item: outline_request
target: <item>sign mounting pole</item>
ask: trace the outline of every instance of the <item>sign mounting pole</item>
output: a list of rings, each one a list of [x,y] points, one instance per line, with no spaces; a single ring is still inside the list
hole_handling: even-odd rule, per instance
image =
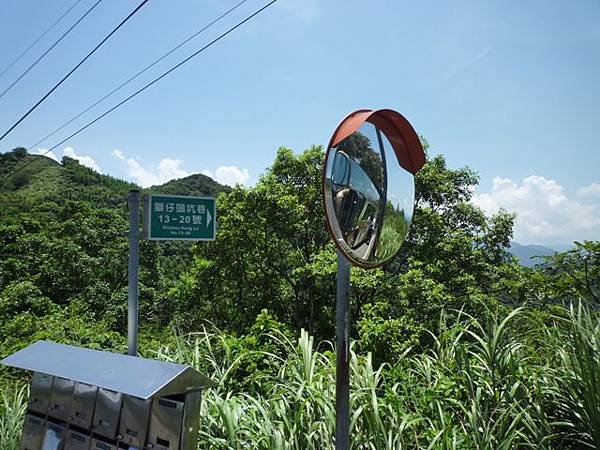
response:
[[[349,299],[350,277],[350,264],[343,254],[338,249],[337,256],[337,275],[336,308],[336,433],[335,450],[349,450],[349,444],[350,412],[349,402],[350,382],[349,361],[350,357],[349,340]]]
[[[350,446],[350,367],[349,314],[350,264],[366,269],[374,269],[383,266],[393,260],[399,252],[409,230],[414,206],[414,175],[425,165],[426,158],[418,135],[403,115],[390,109],[373,110],[369,109],[360,109],[347,116],[336,128],[329,142],[323,163],[322,184],[322,196],[325,218],[333,241],[337,247],[336,336],[336,417],[335,450],[348,450]],[[398,161],[399,167],[388,165],[387,161]],[[391,185],[387,182],[391,179],[395,180]],[[403,169],[399,175],[396,169]]]
[[[138,285],[139,263],[139,214],[140,194],[138,190],[130,190],[128,199],[129,207],[129,252],[128,275],[128,355],[137,356],[138,320]]]

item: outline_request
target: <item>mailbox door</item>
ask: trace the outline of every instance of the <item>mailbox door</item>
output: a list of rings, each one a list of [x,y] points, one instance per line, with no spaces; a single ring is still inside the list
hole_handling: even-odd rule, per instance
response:
[[[53,376],[48,375],[35,372],[33,375],[30,388],[30,395],[28,403],[28,408],[43,415],[47,414],[49,405],[53,381]]]
[[[181,429],[183,421],[184,402],[163,398],[157,398],[153,400],[148,442],[152,449],[161,450],[179,450]]]
[[[68,422],[71,416],[71,402],[75,385],[74,381],[58,377],[55,377],[52,389],[51,399],[48,414],[57,419],[63,422]]]
[[[91,442],[91,450],[118,450],[118,449],[117,445],[109,443],[99,439],[94,438]]]
[[[45,421],[35,416],[26,413],[24,420],[20,450],[40,450],[45,427]]]
[[[76,383],[72,401],[72,417],[71,424],[84,429],[90,429],[93,415],[96,398],[97,388],[83,383]]]
[[[93,421],[93,432],[101,435],[111,440],[116,438],[119,422],[119,418],[121,407],[122,394],[101,388],[98,390]]]
[[[67,436],[65,450],[90,450],[91,440],[91,436],[72,430],[67,430]]]
[[[123,407],[121,413],[119,432],[121,443],[126,444],[135,448],[141,448],[145,446],[149,423],[152,399],[144,400],[128,396],[123,396]]]
[[[42,445],[41,450],[65,450],[66,433],[66,429],[59,425],[53,423],[47,422],[45,431],[44,438]]]
[[[181,443],[180,450],[197,450],[198,444],[199,421],[201,402],[201,391],[196,391],[186,394],[185,399],[183,424],[181,434]]]

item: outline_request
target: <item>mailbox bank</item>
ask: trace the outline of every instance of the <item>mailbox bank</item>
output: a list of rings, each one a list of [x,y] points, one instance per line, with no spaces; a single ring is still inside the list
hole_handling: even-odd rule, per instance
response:
[[[45,341],[39,341],[1,361],[5,365],[33,372],[21,443],[21,450],[116,450],[120,449],[139,450],[197,450],[201,389],[215,385],[212,381],[189,366],[82,348]]]

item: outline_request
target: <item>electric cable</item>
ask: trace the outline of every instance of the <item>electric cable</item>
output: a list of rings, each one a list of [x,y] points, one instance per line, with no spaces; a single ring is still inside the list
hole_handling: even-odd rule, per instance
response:
[[[83,0],[78,0],[70,6],[67,10],[63,12],[61,16],[56,19],[54,23],[48,28],[26,48],[10,63],[0,73],[0,78],[9,70],[26,54],[57,25],[73,8],[79,4]]]
[[[44,101],[88,59],[115,33],[145,5],[150,0],[144,0],[124,19],[98,44],[78,63],[56,84],[39,100],[16,122],[0,137],[0,142],[15,128],[39,106]]]
[[[72,26],[68,29],[43,53],[17,78],[0,94],[0,99],[22,79],[28,73],[51,51],[82,21],[85,17],[95,9],[102,0],[97,0]]]
[[[80,128],[69,136],[52,147],[41,153],[37,156],[44,156],[63,144],[70,139],[91,126],[142,92],[162,79],[210,47],[253,18],[258,15],[278,1],[279,0],[271,0],[253,13],[199,49],[159,76],[100,115]],[[32,161],[22,166],[11,174],[6,176],[0,183],[0,187],[10,178],[34,162]]]
[[[89,106],[74,116],[69,120],[27,148],[28,152],[29,151],[60,131],[77,119],[136,79],[150,69],[183,46],[196,37],[247,2],[249,0],[241,0],[236,4],[186,39],[135,74]]]

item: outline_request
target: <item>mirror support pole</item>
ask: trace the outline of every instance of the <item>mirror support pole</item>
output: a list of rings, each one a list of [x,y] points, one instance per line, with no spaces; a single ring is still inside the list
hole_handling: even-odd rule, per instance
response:
[[[350,376],[349,365],[350,361],[349,324],[349,300],[350,278],[350,264],[341,252],[337,250],[337,281],[336,304],[336,429],[335,450],[349,450],[349,444],[350,410],[349,404],[350,384]]]
[[[138,312],[138,283],[139,261],[139,213],[140,193],[136,190],[129,191],[129,252],[128,275],[128,355],[137,356]]]

